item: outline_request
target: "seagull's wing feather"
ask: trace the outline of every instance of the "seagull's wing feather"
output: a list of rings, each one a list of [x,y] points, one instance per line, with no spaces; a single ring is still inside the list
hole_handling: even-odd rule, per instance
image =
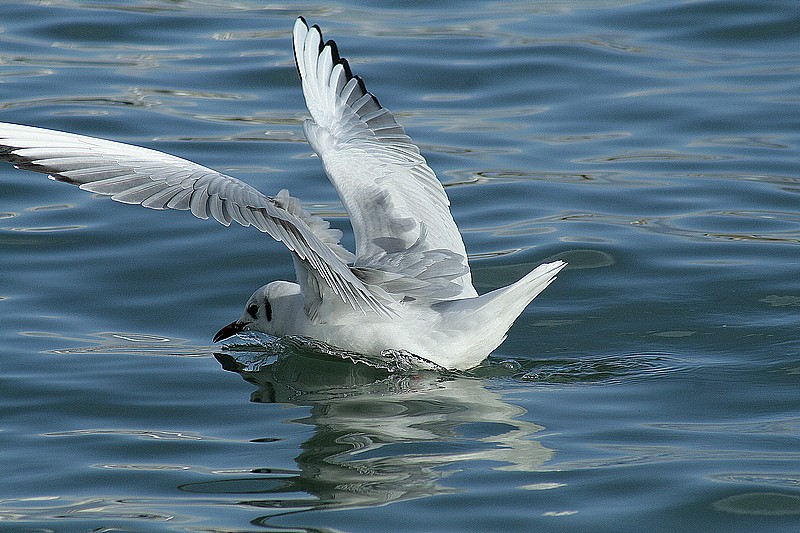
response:
[[[323,43],[321,32],[317,26],[309,28],[304,19],[298,18],[294,27],[294,52],[307,106],[312,118],[304,123],[305,134],[315,152],[320,156],[327,175],[337,191],[350,217],[356,240],[356,267],[363,266],[375,273],[384,272],[394,278],[409,277],[419,282],[424,280],[412,274],[416,269],[404,269],[404,265],[432,264],[434,257],[447,263],[444,268],[447,290],[439,293],[427,280],[429,297],[445,299],[475,296],[463,241],[449,210],[449,201],[443,187],[415,145],[394,118],[365,87],[361,79],[352,75],[347,62],[340,57],[334,42]],[[388,291],[386,285],[374,276],[369,277]]]
[[[0,159],[12,162],[20,168],[49,174],[54,179],[78,185],[81,189],[108,196],[117,201],[158,209],[188,210],[197,217],[204,219],[211,217],[228,227],[233,220],[244,226],[253,226],[285,244],[295,256],[295,263],[319,278],[353,308],[387,314],[388,310],[384,301],[375,296],[347,265],[354,257],[338,243],[342,232],[330,228],[326,221],[303,210],[298,201],[282,191],[274,198],[267,197],[242,181],[181,158],[146,148],[74,134],[14,124],[0,123]]]

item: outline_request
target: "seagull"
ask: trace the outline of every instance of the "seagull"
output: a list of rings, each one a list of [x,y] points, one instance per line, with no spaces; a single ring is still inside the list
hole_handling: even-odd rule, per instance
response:
[[[241,317],[221,329],[212,339],[215,343],[246,331],[306,337],[340,349],[366,355],[408,353],[446,369],[468,369],[478,365],[504,341],[514,321],[566,264],[563,260],[542,264],[513,284],[479,296],[473,285],[464,242],[451,215],[446,191],[404,129],[352,73],[333,41],[324,42],[320,29],[299,16],[293,28],[294,56],[310,118],[303,122],[304,133],[348,213],[355,239],[355,254],[341,246],[342,232],[308,211],[284,189],[271,198],[239,180],[190,161],[155,150],[92,137],[17,124],[0,123],[0,158],[19,168],[48,174],[50,178],[120,202],[159,210],[170,209],[190,211],[195,217],[256,227],[290,249],[297,282],[274,281],[257,289],[248,300]]]

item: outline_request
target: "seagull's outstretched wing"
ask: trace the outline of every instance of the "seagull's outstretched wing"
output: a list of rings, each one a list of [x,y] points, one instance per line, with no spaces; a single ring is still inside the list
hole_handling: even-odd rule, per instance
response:
[[[210,216],[228,227],[233,220],[244,226],[253,226],[282,242],[292,251],[296,263],[317,275],[337,294],[354,308],[387,314],[385,303],[374,295],[347,265],[353,256],[338,243],[342,232],[330,228],[326,221],[303,210],[298,202],[282,190],[275,198],[268,197],[241,181],[184,159],[146,148],[74,134],[8,123],[0,123],[0,160],[10,161],[20,168],[49,174],[53,179],[78,185],[81,189],[108,196],[117,201],[157,209],[189,210],[197,217],[207,220]]]
[[[449,201],[441,184],[405,131],[365,88],[361,79],[353,76],[346,60],[340,58],[334,41],[324,43],[318,26],[309,27],[301,16],[294,25],[294,53],[306,103],[312,118],[304,123],[305,134],[314,151],[318,154],[350,217],[356,240],[356,269],[361,268],[362,278],[398,296],[446,299],[476,296],[472,283],[463,241],[449,210]]]

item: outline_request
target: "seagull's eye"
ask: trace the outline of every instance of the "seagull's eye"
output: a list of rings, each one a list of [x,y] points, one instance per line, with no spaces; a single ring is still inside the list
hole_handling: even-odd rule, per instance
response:
[[[253,303],[254,304],[250,304],[247,308],[246,311],[253,319],[257,319],[258,317],[257,316],[259,308],[257,304]]]
[[[270,302],[267,300],[265,300],[265,309],[267,321],[271,321],[272,319],[272,310]]]

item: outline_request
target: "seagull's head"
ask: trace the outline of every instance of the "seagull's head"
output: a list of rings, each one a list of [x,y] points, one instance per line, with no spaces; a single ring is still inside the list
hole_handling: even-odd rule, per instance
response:
[[[293,297],[299,295],[299,288],[296,284],[283,281],[274,281],[257,289],[248,300],[243,313],[240,318],[222,328],[213,338],[213,342],[219,342],[243,331],[257,331],[274,335],[290,333],[282,330],[282,325],[290,314]]]

